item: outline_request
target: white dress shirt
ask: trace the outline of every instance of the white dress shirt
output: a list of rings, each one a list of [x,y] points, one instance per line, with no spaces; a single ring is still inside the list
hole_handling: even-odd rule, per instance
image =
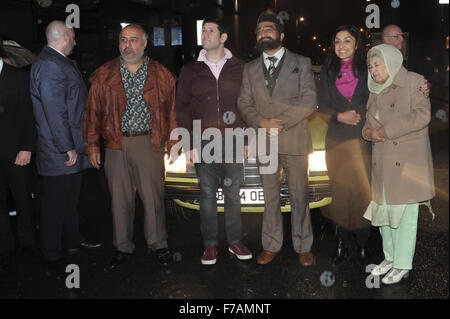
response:
[[[281,49],[276,52],[273,56],[277,58],[277,60],[275,63],[275,68],[277,67],[279,63],[285,52],[285,48],[283,46]],[[267,69],[269,69],[270,63],[269,59],[266,59],[270,56],[264,52],[263,53],[264,63]]]

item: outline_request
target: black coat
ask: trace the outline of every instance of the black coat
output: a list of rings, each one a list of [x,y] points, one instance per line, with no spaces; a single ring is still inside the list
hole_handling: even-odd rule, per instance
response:
[[[324,213],[339,225],[347,229],[357,229],[370,226],[363,216],[371,198],[370,189],[371,145],[362,138],[362,128],[365,122],[367,102],[369,97],[369,91],[367,85],[367,71],[361,74],[351,102],[346,99],[339,91],[335,84],[336,80],[336,74],[328,75],[323,66],[320,79],[321,83],[319,98],[319,110],[331,116],[326,137],[326,161],[331,184],[332,202],[329,208],[329,214]],[[337,121],[337,112],[344,112],[350,110],[354,110],[361,115],[361,120],[358,125],[348,125]]]
[[[0,159],[14,160],[18,152],[22,150],[29,151],[34,151],[36,143],[36,133],[29,87],[29,74],[27,71],[10,66],[4,62],[2,70],[0,74]]]
[[[331,116],[326,139],[327,148],[349,139],[358,138],[362,140],[361,130],[365,122],[367,101],[369,97],[369,91],[367,85],[367,79],[368,75],[367,71],[361,74],[351,102],[348,101],[339,91],[335,84],[337,76],[335,73],[328,75],[323,65],[322,67],[320,77],[321,84],[319,98],[319,110]],[[337,113],[347,111],[350,110],[354,110],[361,115],[361,120],[357,126],[348,125],[337,122]]]

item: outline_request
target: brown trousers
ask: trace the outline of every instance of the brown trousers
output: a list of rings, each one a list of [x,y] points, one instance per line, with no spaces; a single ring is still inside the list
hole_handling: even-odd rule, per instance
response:
[[[154,250],[167,247],[167,235],[165,219],[164,194],[164,169],[163,152],[154,152],[149,149],[150,135],[133,137],[123,137],[122,150],[106,149],[105,158],[105,173],[107,178],[112,200],[113,224],[113,244],[118,251],[131,254],[134,250],[133,236],[134,232],[135,201],[137,190],[144,206],[144,234],[148,247]]]
[[[261,174],[265,200],[265,209],[263,217],[262,234],[262,241],[263,249],[271,251],[276,253],[280,251],[283,243],[283,225],[280,204],[280,195],[282,172],[283,168],[286,172],[291,204],[291,223],[293,247],[297,253],[308,252],[312,249],[313,235],[309,207],[308,184],[308,156],[283,155],[279,153],[278,158],[278,169],[276,173],[272,174]]]

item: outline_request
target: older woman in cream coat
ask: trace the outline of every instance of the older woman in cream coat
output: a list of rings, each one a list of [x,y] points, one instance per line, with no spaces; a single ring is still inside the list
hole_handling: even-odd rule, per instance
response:
[[[415,250],[419,203],[430,199],[435,196],[432,159],[428,130],[430,119],[430,100],[416,89],[424,81],[423,77],[413,72],[409,72],[402,66],[403,58],[401,52],[393,46],[382,44],[371,49],[368,53],[369,76],[368,83],[370,94],[365,125],[362,132],[365,139],[372,142],[372,200],[364,216],[380,229],[383,241],[384,261],[373,269],[372,275],[386,275],[381,282],[393,285],[409,275]]]

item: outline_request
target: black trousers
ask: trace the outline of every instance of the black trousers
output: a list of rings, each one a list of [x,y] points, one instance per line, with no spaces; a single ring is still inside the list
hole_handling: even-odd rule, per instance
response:
[[[53,261],[62,257],[65,249],[80,247],[81,237],[79,231],[79,222],[77,208],[81,184],[81,172],[76,174],[56,176],[43,176],[42,185],[42,192],[40,222],[40,241],[42,253],[47,261]]]
[[[15,221],[18,243],[17,247],[26,247],[31,245],[33,236],[31,192],[31,169],[30,165],[22,166],[18,166],[14,164],[14,159],[0,159],[0,253],[15,250],[15,239],[13,225],[9,216],[9,208],[7,202],[8,187],[10,189],[15,202],[16,212],[16,223]]]
[[[348,230],[336,224],[336,235],[337,237],[342,239],[343,240],[345,245],[348,246],[352,234],[355,235],[357,244],[361,247],[366,247],[369,238],[371,233],[371,229],[370,225],[368,226],[357,229],[352,230]]]

